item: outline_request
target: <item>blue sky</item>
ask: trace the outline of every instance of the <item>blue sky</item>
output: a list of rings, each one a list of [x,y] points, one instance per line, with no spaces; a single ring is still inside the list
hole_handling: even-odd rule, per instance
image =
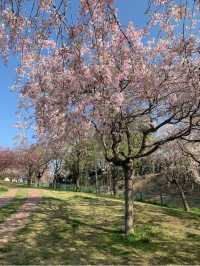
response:
[[[14,84],[16,75],[15,73],[15,69],[17,65],[17,60],[13,55],[6,66],[3,63],[0,58],[0,75],[1,79],[0,88],[0,147],[4,146],[5,147],[14,147],[14,139],[17,135],[17,131],[14,125],[16,122],[16,116],[15,114],[17,110],[17,95],[10,91],[11,86]],[[127,25],[128,21],[132,21],[136,26],[140,27],[144,25],[146,20],[144,13],[148,0],[115,0],[118,9],[120,21],[121,21],[122,25]],[[73,1],[75,2],[78,0],[70,0],[73,5]],[[29,138],[31,142],[31,137],[29,133]]]

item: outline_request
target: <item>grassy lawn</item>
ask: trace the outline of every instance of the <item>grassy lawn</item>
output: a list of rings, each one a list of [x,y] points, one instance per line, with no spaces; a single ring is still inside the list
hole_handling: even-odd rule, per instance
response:
[[[1,186],[0,184],[0,196],[4,193],[8,191],[8,188],[4,186]]]
[[[14,199],[12,199],[9,203],[4,206],[0,208],[0,223],[2,223],[14,213],[16,213],[25,201],[27,196],[27,189],[20,189],[17,193]]]
[[[197,214],[184,212],[179,210],[167,208],[141,203],[136,204],[137,213],[135,219],[136,225],[135,234],[127,238],[121,233],[121,224],[123,216],[123,203],[121,200],[99,197],[89,194],[69,192],[44,191],[37,212],[32,216],[29,223],[17,233],[15,240],[5,245],[0,248],[0,264],[38,264],[42,265],[53,264],[117,264],[138,264],[142,265],[147,264],[199,264],[200,260],[200,216]]]

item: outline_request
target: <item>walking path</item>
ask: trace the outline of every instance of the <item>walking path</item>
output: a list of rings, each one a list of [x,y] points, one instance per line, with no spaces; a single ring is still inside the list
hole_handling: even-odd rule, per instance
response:
[[[7,243],[7,242],[12,240],[15,236],[15,233],[20,229],[24,227],[28,221],[28,219],[33,212],[37,208],[37,204],[40,198],[40,194],[38,190],[34,189],[30,189],[28,193],[28,197],[26,201],[17,212],[10,216],[4,223],[0,224],[0,246]]]
[[[6,205],[16,196],[18,189],[16,188],[12,189],[8,190],[10,191],[4,193],[0,198],[0,208]]]

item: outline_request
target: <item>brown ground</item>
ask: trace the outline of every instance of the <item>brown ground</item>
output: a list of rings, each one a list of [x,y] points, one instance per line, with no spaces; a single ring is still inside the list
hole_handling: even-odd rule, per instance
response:
[[[38,190],[33,189],[29,189],[28,197],[26,201],[17,212],[10,216],[4,223],[0,224],[0,247],[2,244],[6,244],[6,243],[14,238],[17,231],[25,226],[28,221],[28,219],[37,206],[37,204],[40,198],[40,194]],[[15,191],[11,191],[14,193],[11,195],[14,195]]]
[[[16,188],[12,189],[8,190],[10,191],[4,193],[0,198],[0,208],[6,205],[16,196],[18,189]]]

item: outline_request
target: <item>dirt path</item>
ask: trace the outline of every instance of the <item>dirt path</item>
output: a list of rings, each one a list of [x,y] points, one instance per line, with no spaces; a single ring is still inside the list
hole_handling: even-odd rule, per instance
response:
[[[6,205],[12,200],[14,200],[12,199],[16,196],[18,189],[16,188],[12,189],[8,190],[10,191],[4,193],[0,198],[0,208]]]
[[[28,198],[18,211],[9,217],[4,223],[0,224],[0,246],[1,246],[14,238],[17,231],[25,226],[28,221],[28,219],[32,213],[37,208],[37,204],[40,198],[40,194],[38,190],[34,189],[30,189],[28,193]]]

